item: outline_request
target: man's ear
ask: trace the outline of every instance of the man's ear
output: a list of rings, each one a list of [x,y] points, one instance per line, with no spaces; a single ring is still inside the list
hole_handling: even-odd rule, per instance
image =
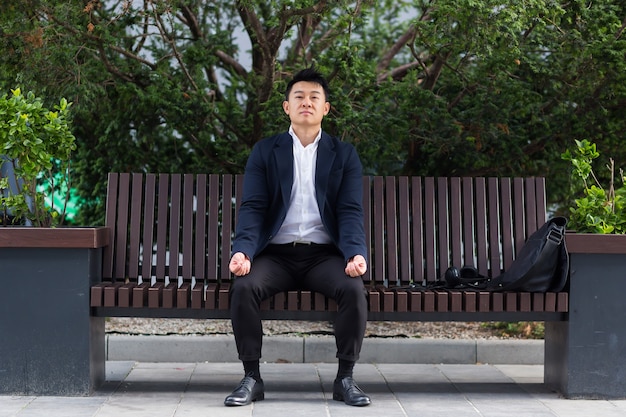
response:
[[[331,106],[330,102],[326,101],[324,105],[324,115],[327,115],[329,112],[331,108]]]
[[[289,102],[285,100],[284,102],[283,100],[282,106],[283,104],[283,109],[286,114],[289,114]]]

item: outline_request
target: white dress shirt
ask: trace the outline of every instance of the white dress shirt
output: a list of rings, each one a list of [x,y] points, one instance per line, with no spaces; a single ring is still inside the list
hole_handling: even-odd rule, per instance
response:
[[[293,140],[294,176],[289,207],[284,221],[275,237],[271,240],[271,244],[282,244],[294,242],[326,244],[332,242],[330,237],[323,226],[315,194],[315,176],[318,144],[321,139],[321,129],[313,143],[304,147],[291,126],[289,132]]]

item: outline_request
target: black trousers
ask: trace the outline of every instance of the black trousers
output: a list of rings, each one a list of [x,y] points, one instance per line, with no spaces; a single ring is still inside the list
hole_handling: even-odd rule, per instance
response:
[[[260,302],[280,292],[292,290],[308,290],[321,293],[336,300],[338,309],[334,327],[337,350],[337,358],[353,361],[358,360],[364,336],[367,319],[367,300],[365,288],[361,277],[351,278],[345,274],[345,261],[334,245],[312,245],[270,245],[254,259],[250,274],[234,279],[230,295],[231,320],[240,361],[257,360],[261,358],[263,330],[260,314]]]

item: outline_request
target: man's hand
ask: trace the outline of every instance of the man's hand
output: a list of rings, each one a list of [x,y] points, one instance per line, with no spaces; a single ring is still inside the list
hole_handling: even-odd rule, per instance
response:
[[[356,255],[351,259],[349,260],[346,266],[345,271],[346,274],[351,277],[358,277],[363,275],[367,270],[367,264],[364,257],[361,255]]]
[[[232,257],[229,264],[229,268],[232,273],[237,276],[243,276],[249,273],[251,268],[251,263],[248,257],[244,254],[240,252],[236,252]]]

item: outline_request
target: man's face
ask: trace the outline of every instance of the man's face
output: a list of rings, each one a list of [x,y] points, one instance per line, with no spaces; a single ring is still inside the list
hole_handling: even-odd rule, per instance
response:
[[[283,107],[285,112],[290,118],[293,125],[298,126],[320,126],[323,118],[330,111],[330,103],[326,101],[325,93],[321,85],[315,83],[302,81],[294,84],[287,100],[283,102]]]

